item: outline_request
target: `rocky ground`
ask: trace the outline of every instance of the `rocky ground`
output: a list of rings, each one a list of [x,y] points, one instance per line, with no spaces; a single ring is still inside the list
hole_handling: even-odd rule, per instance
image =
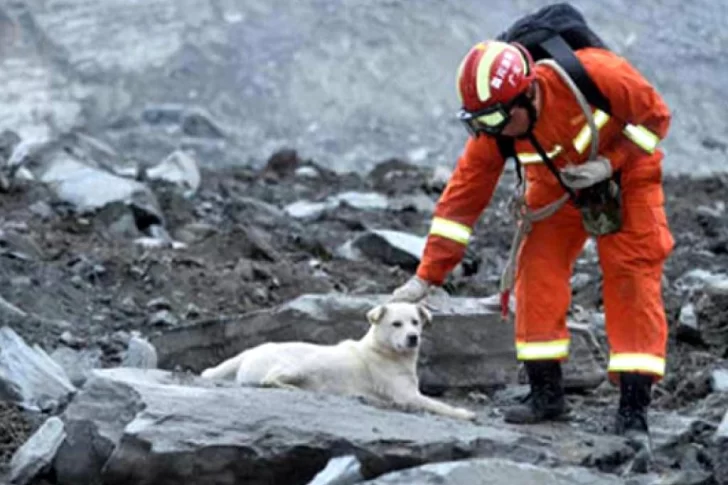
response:
[[[88,163],[91,154],[113,156],[114,149],[97,140],[69,135],[53,146],[36,151],[26,166],[36,180],[15,179],[0,196],[3,208],[0,229],[0,287],[2,291],[0,318],[24,339],[50,352],[69,348],[88,356],[98,368],[120,366],[133,334],[164,340],[164,335],[200,322],[238,317],[255,310],[271,308],[304,294],[333,292],[352,295],[385,294],[404,281],[416,266],[416,248],[426,233],[433,206],[446,178],[447,168],[423,168],[398,160],[384,160],[368,173],[334,173],[288,149],[275,153],[264,167],[197,171],[194,163],[177,165],[187,169],[176,183],[151,179],[155,170],[135,170],[140,186],[152,188],[143,201],[113,202],[82,214],[70,201],[78,198],[53,171],[70,158]],[[728,176],[700,180],[667,177],[665,181],[668,217],[677,243],[665,269],[665,300],[671,331],[668,376],[654,391],[655,409],[699,419],[685,444],[693,448],[694,467],[711,478],[717,457],[711,440],[728,404],[726,376],[728,340],[728,277],[722,272],[728,265],[728,228],[725,205],[728,200]],[[512,174],[505,174],[492,204],[476,227],[476,235],[463,263],[444,286],[453,295],[482,297],[495,294],[512,233],[512,222],[505,209]],[[587,246],[577,265],[573,283],[575,293],[572,318],[589,324],[603,341],[599,274],[594,249]],[[7,403],[0,406],[0,458],[4,463],[53,409],[39,416]],[[616,392],[607,385],[586,394],[571,396],[578,409],[575,426],[587,432],[602,433],[611,416]],[[478,394],[450,393],[452,399],[496,412],[504,395],[487,388]],[[5,158],[19,140],[6,132]],[[382,238],[371,238],[378,230],[401,231]],[[397,240],[407,234],[414,238],[399,249]],[[95,173],[112,173],[95,164]],[[677,458],[668,465],[681,468]],[[94,185],[94,174],[85,180]]]

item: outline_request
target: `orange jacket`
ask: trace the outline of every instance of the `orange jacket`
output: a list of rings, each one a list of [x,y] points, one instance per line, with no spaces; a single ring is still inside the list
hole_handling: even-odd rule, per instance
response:
[[[599,129],[599,154],[610,160],[614,171],[620,171],[624,203],[662,204],[661,173],[662,151],[656,148],[657,142],[666,136],[670,121],[670,113],[662,98],[641,74],[623,58],[606,50],[590,48],[579,50],[576,54],[595,83],[611,104],[611,116],[596,109],[593,117]],[[418,276],[433,284],[442,284],[447,275],[461,260],[474,225],[490,201],[505,164],[494,140],[485,136],[469,139],[446,188],[438,201],[422,259],[417,271]],[[534,126],[534,134],[559,169],[570,164],[582,164],[588,159],[591,136],[585,117],[571,90],[549,66],[537,65],[535,69],[543,100],[540,116]],[[559,198],[564,190],[527,140],[517,140],[516,149],[525,171],[527,204],[533,208],[541,207]]]

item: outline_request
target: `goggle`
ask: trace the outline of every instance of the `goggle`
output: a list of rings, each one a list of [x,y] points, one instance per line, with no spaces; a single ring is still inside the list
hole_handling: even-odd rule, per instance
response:
[[[457,114],[458,119],[463,123],[471,136],[476,137],[481,134],[494,135],[500,134],[511,119],[511,111],[514,106],[524,101],[520,96],[507,103],[499,103],[477,111],[471,112],[464,109],[460,109]]]

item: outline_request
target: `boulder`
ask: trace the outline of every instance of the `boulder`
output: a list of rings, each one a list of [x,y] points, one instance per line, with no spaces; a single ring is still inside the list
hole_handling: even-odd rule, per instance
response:
[[[425,248],[426,238],[400,231],[388,230],[370,230],[345,243],[337,250],[339,255],[346,259],[358,261],[367,259],[380,262],[387,265],[401,267],[406,270],[415,271]]]
[[[175,150],[157,165],[146,169],[145,173],[148,178],[155,180],[163,180],[177,185],[192,194],[196,192],[199,188],[201,183],[201,176],[197,160],[190,154],[182,150]]]
[[[184,483],[188,485],[216,483],[283,484],[306,484],[336,456],[355,455],[359,461],[362,477],[369,479],[396,470],[426,463],[473,457],[502,457],[524,462],[574,465],[584,460],[589,450],[584,437],[564,427],[557,443],[535,438],[518,427],[510,428],[484,417],[481,423],[475,424],[423,413],[406,413],[367,405],[355,399],[303,391],[242,387],[164,371],[120,368],[96,371],[62,416],[68,434],[53,463],[59,485],[102,482],[107,485],[160,484]],[[615,439],[611,437],[588,437],[590,443]]]
[[[51,463],[66,437],[63,421],[55,416],[47,419],[31,437],[15,452],[10,463],[10,482],[15,485],[24,485],[30,482],[40,471]]]
[[[625,483],[614,475],[608,475],[577,467],[549,468],[497,458],[486,458],[484,459],[455,461],[431,464],[387,474],[366,483],[372,485],[416,484],[421,485],[501,485],[506,483],[519,484],[558,485],[617,485]]]
[[[368,325],[364,314],[375,305],[386,302],[389,295],[308,294],[269,310],[256,311],[237,318],[210,320],[169,330],[163,335],[152,337],[151,342],[157,348],[160,368],[173,368],[178,365],[198,372],[245,349],[265,342],[299,340],[327,344],[333,344],[348,338],[358,338],[366,332]],[[474,389],[493,389],[517,381],[518,365],[516,360],[512,325],[501,320],[494,298],[443,297],[434,296],[427,302],[433,312],[434,322],[424,333],[418,369],[423,390],[436,393],[451,388]],[[572,355],[565,373],[567,382],[583,381],[585,376],[599,368],[586,340],[577,336],[572,343]]]
[[[718,429],[715,434],[714,438],[716,449],[717,462],[715,465],[715,476],[716,482],[720,485],[728,484],[728,412],[727,410]]]
[[[60,366],[38,346],[30,347],[25,342],[16,332],[9,327],[0,327],[0,399],[18,404],[26,409],[37,411],[42,410],[51,410],[65,403],[76,389]]]

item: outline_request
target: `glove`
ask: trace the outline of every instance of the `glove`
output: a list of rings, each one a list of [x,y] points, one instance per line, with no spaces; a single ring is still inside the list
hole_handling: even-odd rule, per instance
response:
[[[431,285],[429,283],[415,275],[402,285],[394,290],[389,300],[391,302],[399,302],[416,303],[423,299],[428,293]]]
[[[582,189],[591,186],[608,179],[611,178],[613,172],[611,164],[609,160],[605,158],[600,158],[588,161],[580,165],[570,165],[561,170],[561,174],[564,184],[574,189]]]

